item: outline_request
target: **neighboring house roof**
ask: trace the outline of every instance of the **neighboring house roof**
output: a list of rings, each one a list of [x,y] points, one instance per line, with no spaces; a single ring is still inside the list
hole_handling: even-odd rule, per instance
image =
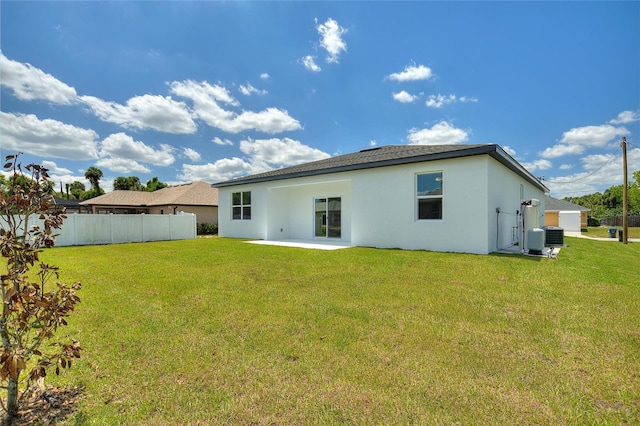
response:
[[[197,182],[167,187],[153,192],[122,190],[116,190],[82,202],[79,204],[86,205],[117,206],[146,206],[173,205],[212,206],[218,206],[218,190],[212,187],[209,183],[198,181]]]
[[[396,165],[422,162],[465,157],[485,154],[489,155],[519,175],[545,192],[550,191],[543,184],[508,154],[499,146],[495,144],[476,144],[474,145],[392,145],[363,150],[358,152],[262,173],[213,184],[214,187],[221,187],[309,176]]]
[[[568,201],[558,199],[545,195],[545,210],[548,211],[590,211],[590,209]]]
[[[73,199],[68,199],[55,196],[53,196],[54,203],[61,206],[65,207],[69,207],[80,208],[80,204],[81,200]]]

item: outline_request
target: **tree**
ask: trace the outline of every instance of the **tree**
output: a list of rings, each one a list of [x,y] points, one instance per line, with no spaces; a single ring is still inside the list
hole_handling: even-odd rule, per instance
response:
[[[74,198],[79,200],[83,198],[82,197],[86,189],[85,184],[79,181],[73,181],[69,186],[69,190],[71,194]]]
[[[146,183],[146,190],[150,192],[151,192],[164,188],[168,186],[166,183],[159,181],[158,177],[154,177]]]
[[[2,313],[0,317],[0,335],[2,346],[0,357],[0,382],[7,391],[6,404],[1,405],[6,412],[9,424],[17,415],[20,398],[32,382],[44,378],[48,367],[54,367],[57,375],[61,368],[70,368],[73,359],[81,356],[78,342],[44,344],[52,339],[57,328],[67,324],[66,319],[80,300],[76,293],[80,288],[80,282],[71,286],[58,282],[59,274],[58,267],[41,262],[39,256],[43,249],[53,247],[55,240],[54,230],[61,228],[65,216],[60,210],[56,209],[51,196],[43,190],[49,180],[47,169],[31,163],[24,168],[31,173],[31,178],[19,179],[25,177],[17,156],[6,156],[5,168],[13,172],[8,193],[0,193],[0,252],[6,260],[6,273],[0,276],[1,281]],[[50,281],[55,278],[56,283],[51,286]],[[20,182],[28,182],[26,187]],[[26,377],[22,373],[28,371]]]
[[[3,174],[0,174],[0,192],[5,193],[6,195],[9,186],[9,182],[8,181]]]
[[[97,195],[101,195],[103,192],[99,185],[99,181],[103,176],[103,172],[97,167],[92,166],[87,169],[85,173],[85,177],[90,183],[93,189]]]
[[[49,181],[44,182],[40,185],[42,185],[42,190],[46,193],[50,195],[52,195],[55,191],[54,182],[49,180]]]
[[[140,179],[136,176],[132,176],[128,177],[118,177],[114,180],[113,184],[114,190],[123,190],[144,191],[145,187],[141,184]]]

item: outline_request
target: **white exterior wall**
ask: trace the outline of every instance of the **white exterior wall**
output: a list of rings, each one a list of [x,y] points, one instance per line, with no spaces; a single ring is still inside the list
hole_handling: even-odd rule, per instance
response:
[[[360,246],[481,253],[486,253],[486,180],[478,177],[486,176],[485,165],[481,156],[361,170],[354,173],[353,186],[353,203],[352,244]],[[426,172],[442,172],[443,183],[442,220],[417,220],[416,174]]]
[[[516,214],[522,214],[522,200],[539,199],[539,205],[537,209],[539,215],[538,222],[541,227],[544,223],[544,192],[513,172],[503,165],[487,156],[487,160],[491,165],[488,170],[488,178],[489,190],[487,210],[488,214],[489,235],[487,248],[489,252],[510,247],[516,242],[522,245],[522,217]],[[496,208],[500,208],[500,213],[496,213]],[[514,227],[521,229],[516,229],[514,238]]]
[[[312,177],[301,179],[294,185],[272,186],[268,188],[268,215],[266,239],[314,239],[314,202],[315,198],[336,197],[341,197],[341,237],[338,241],[351,242],[351,181],[339,178],[345,174],[335,175],[336,176]],[[281,185],[289,182],[283,181]]]
[[[563,231],[576,232],[581,232],[581,211],[559,211],[559,226],[565,230]]]
[[[452,159],[367,169],[323,175],[219,188],[219,235],[223,237],[252,238],[269,240],[290,239],[313,239],[314,197],[342,197],[342,241],[355,245],[386,248],[418,249],[486,254],[511,244],[512,240],[512,227],[517,225],[516,210],[520,210],[520,184],[525,199],[538,198],[541,203],[539,211],[544,212],[544,193],[488,155],[480,155]],[[416,173],[443,172],[443,220],[417,220]],[[252,191],[252,219],[248,221],[231,220],[231,192]],[[495,209],[499,207],[504,213],[498,215]]]
[[[218,236],[223,237],[261,239],[267,239],[267,198],[268,192],[266,183],[260,183],[260,184],[232,186],[232,187],[219,188],[218,209]],[[251,191],[251,197],[252,215],[251,220],[232,220],[231,193],[242,191]]]
[[[340,241],[350,241],[351,228],[350,223],[351,185],[342,172],[339,174],[295,179],[219,188],[219,235],[223,237],[269,239],[313,239],[314,199],[321,197],[341,197],[342,209],[342,228]],[[252,204],[252,220],[232,220],[231,193],[251,190]]]

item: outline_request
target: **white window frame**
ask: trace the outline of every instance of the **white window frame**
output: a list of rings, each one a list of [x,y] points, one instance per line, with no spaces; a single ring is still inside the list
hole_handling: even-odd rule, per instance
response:
[[[444,214],[443,210],[444,202],[444,172],[441,170],[431,171],[419,172],[415,174],[415,188],[414,192],[415,200],[415,213],[416,221],[432,221],[443,220]],[[418,187],[418,183],[419,177],[426,175],[441,175],[435,178],[437,182],[439,178],[440,186],[440,193],[432,194],[419,194]],[[439,217],[435,218],[420,218],[420,200],[440,200],[440,204]]]
[[[251,194],[251,190],[247,191],[237,191],[231,193],[231,219],[235,221],[236,220],[251,220],[252,215]],[[240,204],[234,204],[234,195],[239,193]],[[240,212],[239,217],[235,217],[234,209],[238,208]],[[247,193],[249,194],[249,202],[245,204],[245,195],[243,195]],[[248,209],[248,215],[244,214],[247,210],[244,209]]]

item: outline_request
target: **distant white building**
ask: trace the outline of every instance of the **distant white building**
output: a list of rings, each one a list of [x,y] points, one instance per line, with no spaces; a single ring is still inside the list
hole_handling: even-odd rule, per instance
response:
[[[580,232],[582,228],[588,227],[588,214],[590,209],[565,200],[560,200],[549,196],[545,196],[545,226],[550,227],[559,227],[569,232]]]
[[[535,223],[544,224],[544,193],[549,190],[497,144],[483,145],[447,145],[431,146],[419,145],[385,146],[214,184],[219,190],[219,236],[271,240],[299,239],[304,240],[337,241],[355,246],[430,250],[486,254],[517,243],[521,239],[523,200],[537,199],[540,203],[536,210]]]

